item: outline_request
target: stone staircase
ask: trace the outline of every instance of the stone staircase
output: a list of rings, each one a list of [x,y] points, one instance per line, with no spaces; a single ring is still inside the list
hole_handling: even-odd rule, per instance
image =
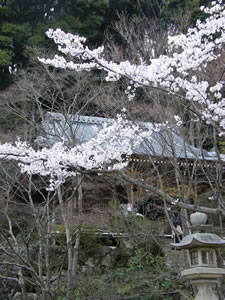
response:
[[[160,239],[160,243],[162,247],[166,257],[168,265],[178,270],[182,270],[186,268],[187,266],[187,258],[186,251],[184,250],[176,250],[171,248],[173,247],[169,244],[174,242],[174,240],[170,237],[161,237]]]

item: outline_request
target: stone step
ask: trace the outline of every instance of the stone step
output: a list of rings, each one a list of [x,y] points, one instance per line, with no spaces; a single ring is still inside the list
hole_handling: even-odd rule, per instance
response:
[[[175,250],[170,250],[172,249],[165,251],[164,252],[167,259],[167,261],[169,265],[178,267],[180,269],[184,269],[186,265],[186,261],[184,251],[182,250],[179,251]]]
[[[161,240],[159,241],[167,260],[168,265],[176,267],[177,269],[182,270],[186,268],[186,263],[187,265],[185,251],[183,250],[178,250],[174,249],[173,251],[171,243],[174,243],[174,239],[170,237],[164,237],[159,239]]]

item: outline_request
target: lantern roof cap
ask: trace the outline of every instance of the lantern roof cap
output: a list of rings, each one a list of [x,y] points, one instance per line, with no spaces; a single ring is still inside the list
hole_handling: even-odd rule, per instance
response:
[[[209,233],[196,233],[185,236],[179,243],[171,243],[172,246],[177,248],[184,249],[189,249],[202,246],[217,247],[223,247],[225,244],[225,240],[215,234]]]

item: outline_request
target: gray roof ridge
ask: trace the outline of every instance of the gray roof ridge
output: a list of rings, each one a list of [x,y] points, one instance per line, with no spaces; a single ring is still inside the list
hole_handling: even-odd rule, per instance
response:
[[[111,123],[116,119],[111,118],[99,117],[82,115],[74,114],[75,115],[69,114],[68,115],[67,113],[66,118],[64,114],[56,112],[47,112],[46,115],[49,119],[56,120],[62,120],[62,118],[66,119],[67,118],[72,118],[73,121],[78,121],[82,123],[97,123],[95,124],[102,123]]]
[[[66,114],[66,117],[65,114],[58,112],[47,112],[46,115],[47,118],[54,120],[62,120],[62,118],[66,119],[66,118],[70,119],[71,117],[72,121],[74,121],[82,123],[92,123],[97,124],[102,123],[112,123],[117,119],[115,118],[111,118],[95,116],[91,116],[74,114]],[[140,121],[128,120],[129,123],[135,123],[142,126],[153,125],[163,125],[162,123],[150,122]]]

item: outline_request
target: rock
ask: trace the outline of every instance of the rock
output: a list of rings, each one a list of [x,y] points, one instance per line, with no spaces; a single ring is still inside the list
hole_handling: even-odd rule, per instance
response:
[[[111,255],[107,254],[103,259],[101,263],[101,265],[107,268],[112,268],[113,266],[115,261]]]
[[[86,266],[90,268],[96,267],[95,266],[96,264],[93,258],[89,258],[85,263]]]
[[[85,273],[89,271],[89,270],[88,266],[83,265],[80,270],[82,272],[80,273]]]
[[[120,242],[118,249],[123,252],[127,254],[125,255],[129,255],[128,256],[133,254],[134,248],[134,247],[131,241],[127,239],[121,239]]]
[[[101,247],[100,247],[98,252],[99,254],[99,256],[105,256],[111,252],[111,248],[108,246],[103,246]]]

